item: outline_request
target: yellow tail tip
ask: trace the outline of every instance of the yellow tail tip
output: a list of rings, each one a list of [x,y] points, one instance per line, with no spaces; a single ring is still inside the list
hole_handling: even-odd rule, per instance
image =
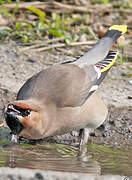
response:
[[[114,25],[110,27],[109,30],[117,30],[121,32],[123,35],[127,30],[127,26],[125,25]]]

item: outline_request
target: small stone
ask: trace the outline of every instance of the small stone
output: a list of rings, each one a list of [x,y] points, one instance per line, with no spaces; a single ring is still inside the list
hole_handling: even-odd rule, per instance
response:
[[[115,122],[112,120],[108,122],[110,123],[108,124],[115,126]]]
[[[100,125],[97,129],[101,131],[104,131],[105,130],[105,126],[103,124],[101,125]]]
[[[132,99],[132,96],[128,96],[128,99]]]
[[[91,132],[90,135],[91,136],[96,137],[96,136],[95,132]]]
[[[32,58],[28,58],[27,61],[31,63],[37,62],[36,61],[36,60]]]
[[[106,134],[104,133],[102,133],[102,137],[106,137]]]
[[[35,175],[36,180],[44,180],[44,177],[40,174],[42,173],[37,172]]]
[[[11,180],[15,180],[13,176],[14,175],[8,175],[8,179]]]
[[[72,136],[77,137],[79,136],[79,132],[75,131],[72,131],[71,134]]]
[[[131,125],[128,129],[128,133],[129,131],[131,134],[132,130],[132,126]]]
[[[129,80],[129,82],[132,86],[132,80]]]

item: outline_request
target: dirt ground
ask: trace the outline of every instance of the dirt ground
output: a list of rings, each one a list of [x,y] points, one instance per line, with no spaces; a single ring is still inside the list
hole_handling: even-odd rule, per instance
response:
[[[122,65],[118,63],[113,67],[98,90],[98,92],[105,102],[109,107],[109,115],[107,119],[101,127],[94,131],[91,135],[90,140],[97,143],[103,143],[118,147],[119,146],[124,146],[126,147],[131,146],[132,142],[132,73],[132,63],[123,63]],[[15,99],[15,97],[19,89],[26,80],[34,74],[45,68],[49,67],[53,64],[71,60],[73,57],[65,55],[65,51],[55,50],[39,53],[30,52],[28,53],[22,53],[18,47],[14,44],[7,45],[1,44],[0,47],[0,97],[0,111],[1,121],[3,118],[3,109],[5,104],[10,101]],[[75,56],[79,54],[77,52],[82,53],[84,49],[81,51],[79,47],[73,49]],[[0,136],[0,140],[2,138],[3,132]],[[85,51],[88,48],[85,46]]]

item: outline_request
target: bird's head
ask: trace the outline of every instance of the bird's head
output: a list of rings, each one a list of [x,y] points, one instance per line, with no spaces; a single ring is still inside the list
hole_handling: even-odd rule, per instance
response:
[[[41,118],[41,111],[39,107],[39,106],[30,103],[25,100],[21,100],[19,101],[15,101],[11,103],[9,103],[5,109],[4,115],[5,113],[5,119],[8,126],[11,130],[11,133],[15,135],[18,135],[23,136],[30,139],[38,139],[42,138],[41,128],[42,124]]]

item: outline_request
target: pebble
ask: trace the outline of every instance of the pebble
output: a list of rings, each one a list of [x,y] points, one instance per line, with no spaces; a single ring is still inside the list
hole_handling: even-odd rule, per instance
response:
[[[129,82],[132,86],[132,80],[129,80]]]

